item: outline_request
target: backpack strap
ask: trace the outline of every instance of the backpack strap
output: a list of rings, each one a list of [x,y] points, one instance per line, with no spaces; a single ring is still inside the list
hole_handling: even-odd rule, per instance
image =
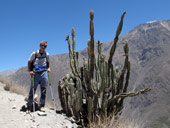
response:
[[[38,55],[38,54],[37,50],[35,53],[35,57],[33,61],[33,63],[34,63]]]
[[[47,56],[47,52],[45,51],[44,50],[45,54],[46,62],[48,62]]]
[[[38,55],[38,53],[39,52],[35,51],[35,57],[31,63],[30,70],[33,71],[34,65],[34,63]]]

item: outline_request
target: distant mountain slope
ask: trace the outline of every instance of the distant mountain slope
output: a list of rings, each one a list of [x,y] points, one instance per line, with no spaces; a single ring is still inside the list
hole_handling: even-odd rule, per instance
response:
[[[11,70],[7,70],[0,72],[0,79],[8,76],[16,72],[16,70],[12,69]]]
[[[138,120],[142,118],[145,122],[148,127],[170,127],[170,123],[166,123],[169,121],[169,115],[170,107],[168,107],[170,104],[169,97],[170,99],[170,51],[169,53],[170,45],[170,20],[166,21],[158,21],[146,23],[135,28],[123,37],[129,41],[132,62],[133,62],[130,88],[128,89],[138,90],[142,88],[148,87],[152,88],[151,92],[140,96],[131,98],[127,100],[126,109],[124,114],[129,117],[130,116]]]
[[[115,55],[112,61],[121,68],[121,64],[123,63],[123,51],[122,44],[124,40],[128,40],[130,49],[131,73],[130,82],[128,90],[131,91],[137,90],[148,87],[153,89],[147,94],[127,99],[125,104],[125,108],[123,112],[123,116],[129,118],[136,119],[137,121],[141,121],[145,122],[144,127],[153,128],[157,128],[157,126],[162,127],[160,128],[166,127],[170,127],[170,123],[168,123],[169,119],[170,105],[170,53],[169,51],[170,47],[170,20],[165,21],[155,21],[142,24],[136,27],[128,33],[122,36],[119,40]],[[57,98],[57,88],[58,80],[62,78],[64,75],[70,71],[69,62],[69,58],[68,54],[64,54],[60,55],[50,56],[51,64],[51,70],[52,68],[51,76],[53,87],[56,91],[55,95]],[[15,74],[10,76],[12,79],[21,85],[28,87],[30,83],[30,79],[26,68],[20,68]],[[103,44],[103,51],[108,59],[110,48],[114,41],[112,41]],[[80,64],[82,59],[82,58],[87,56],[86,48],[80,52]]]

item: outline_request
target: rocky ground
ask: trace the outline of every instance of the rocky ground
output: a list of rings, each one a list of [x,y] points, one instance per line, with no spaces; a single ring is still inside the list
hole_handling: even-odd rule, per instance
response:
[[[0,83],[0,127],[3,128],[77,128],[78,126],[74,123],[73,123],[63,114],[56,113],[54,110],[51,110],[47,108],[45,108],[46,112],[44,112],[48,115],[44,116],[40,116],[38,115],[39,111],[34,112],[34,113],[32,112],[29,114],[23,111],[21,111],[21,108],[27,103],[24,101],[24,97],[21,95],[20,95],[6,91],[3,88],[4,84]]]

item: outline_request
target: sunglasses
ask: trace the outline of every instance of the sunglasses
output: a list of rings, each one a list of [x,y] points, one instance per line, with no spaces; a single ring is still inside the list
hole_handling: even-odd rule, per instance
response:
[[[41,45],[41,46],[46,48],[48,46],[46,45]]]

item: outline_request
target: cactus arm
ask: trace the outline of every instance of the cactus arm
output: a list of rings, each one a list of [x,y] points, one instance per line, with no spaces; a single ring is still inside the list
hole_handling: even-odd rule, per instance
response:
[[[127,70],[126,79],[125,87],[124,87],[126,91],[127,89],[130,75],[130,67],[129,54],[129,50],[128,43],[126,40],[124,44],[124,48],[125,58],[126,56],[124,66],[124,70]]]
[[[68,43],[69,55],[70,56],[72,54],[71,45],[70,37],[67,35],[66,36],[66,40]]]
[[[94,71],[95,56],[94,53],[94,24],[93,20],[94,16],[94,12],[92,9],[90,12],[90,38],[91,36],[90,41],[90,78],[93,79]]]
[[[72,50],[74,54],[75,52],[75,32],[73,27],[72,29]]]
[[[137,92],[121,93],[117,95],[115,95],[113,100],[116,100],[120,98],[131,97],[136,96],[140,94],[142,94],[151,90],[150,88],[145,88],[147,89],[143,89]]]
[[[72,29],[72,44],[73,58],[73,65],[72,65],[74,69],[75,73],[76,76],[80,78],[78,66],[78,52],[75,52],[75,32],[73,27]]]
[[[70,38],[67,34],[66,39],[67,43],[68,42],[69,55],[70,61],[70,66],[73,73],[74,74],[75,74],[74,65],[73,67],[74,63],[73,56],[73,51],[71,49],[71,43]]]
[[[121,72],[121,73],[120,77],[118,81],[117,94],[121,92],[119,91],[123,92],[123,88],[126,89],[124,91],[127,90],[129,78],[130,76],[129,77],[130,73],[131,72],[127,69],[129,68],[130,68],[129,57],[128,59],[129,54],[128,51],[129,53],[128,43],[129,42],[125,41],[124,46],[125,57],[124,66]],[[126,70],[127,70],[128,74],[126,78],[126,83],[124,88],[123,86],[124,78],[124,77]]]
[[[122,16],[121,17],[121,21],[119,22],[119,26],[118,26],[114,40],[114,43],[111,48],[110,53],[109,59],[108,62],[109,65],[108,74],[110,77],[110,71],[112,60],[112,58],[115,52],[116,48],[116,47],[120,33],[122,29],[124,16],[126,13],[127,12],[123,12]]]

